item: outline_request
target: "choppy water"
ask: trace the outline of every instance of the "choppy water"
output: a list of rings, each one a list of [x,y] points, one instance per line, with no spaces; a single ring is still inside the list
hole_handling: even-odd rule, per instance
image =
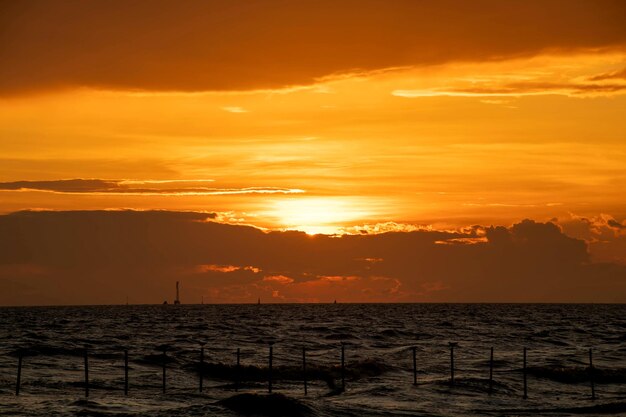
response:
[[[236,395],[235,380],[241,375],[240,393],[267,393],[268,340],[274,341],[273,390],[299,402],[313,416],[378,416],[385,415],[422,416],[495,415],[581,415],[626,413],[626,305],[366,304],[264,305],[126,306],[0,308],[0,415],[40,416],[73,415],[98,416],[171,416],[238,415],[217,402]],[[88,400],[84,399],[83,374],[83,346],[89,345],[90,393]],[[588,348],[593,346],[597,399],[592,402],[588,368]],[[204,393],[198,393],[199,342],[205,342]],[[522,347],[528,347],[528,399],[523,399]],[[17,352],[24,349],[21,394],[15,397]],[[341,342],[346,342],[346,390],[341,392],[340,362]],[[307,347],[308,395],[303,394],[301,365],[303,345]],[[123,349],[129,350],[129,396],[124,397]],[[163,395],[161,381],[162,347],[167,347],[167,392]],[[489,396],[489,348],[495,349],[494,392]],[[450,387],[450,340],[459,343],[455,351],[455,385]],[[418,384],[413,386],[412,347],[417,349]],[[236,349],[241,348],[241,370],[235,367]],[[239,405],[248,399],[237,399]]]

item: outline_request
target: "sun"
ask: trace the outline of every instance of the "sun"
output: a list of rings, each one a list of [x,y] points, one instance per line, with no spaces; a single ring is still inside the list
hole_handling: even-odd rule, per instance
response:
[[[277,224],[284,228],[303,231],[308,234],[336,234],[341,233],[342,229],[369,216],[368,211],[362,207],[357,200],[344,197],[305,197],[303,198],[287,198],[276,201],[273,206],[267,213]]]

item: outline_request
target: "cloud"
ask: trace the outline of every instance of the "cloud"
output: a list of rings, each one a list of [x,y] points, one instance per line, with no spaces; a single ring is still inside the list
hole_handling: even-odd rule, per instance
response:
[[[166,1],[66,1],[36,0],[25,2],[2,2],[0,6],[0,26],[2,30],[0,61],[11,65],[0,65],[0,94],[6,95],[66,88],[84,87],[141,91],[195,91],[279,88],[309,84],[322,77],[356,71],[372,71],[393,67],[424,65],[458,61],[482,61],[534,55],[544,51],[601,50],[624,47],[626,30],[623,24],[626,5],[623,1],[603,0],[584,2],[550,0],[541,2],[482,0],[470,2],[446,0],[408,1],[403,0],[315,1],[284,2],[272,1],[247,2],[242,0],[225,2],[187,1],[183,4]]]
[[[608,214],[601,214],[597,216],[584,217],[571,213],[569,218],[559,219],[555,220],[564,230],[568,234],[574,237],[582,239],[588,242],[593,242],[610,240],[613,237],[620,236],[626,228],[626,226]]]
[[[345,227],[340,229],[340,232],[350,234],[374,234],[392,232],[409,232],[423,230],[432,230],[432,226],[424,225],[407,224],[388,221],[389,222],[384,222],[372,224],[366,224],[357,226]]]
[[[408,98],[431,97],[518,97],[555,94],[573,97],[581,97],[622,93],[626,92],[626,83],[613,83],[609,84],[591,83],[580,83],[573,80],[567,83],[541,82],[534,82],[530,81],[510,83],[503,83],[493,80],[479,83],[471,87],[453,86],[446,88],[407,90],[395,90],[391,92],[393,96]]]
[[[613,219],[608,219],[607,224],[607,225],[611,227],[619,230],[623,230],[626,229],[626,225],[623,224]]]
[[[218,272],[225,273],[229,273],[237,271],[251,271],[255,273],[259,273],[261,269],[251,266],[246,266],[224,265],[217,265],[210,264],[206,265],[198,265],[191,271],[194,273]]]
[[[617,79],[618,80],[626,80],[626,68],[623,69],[611,72],[600,74],[589,78],[590,81],[600,81]]]
[[[596,262],[611,262],[626,265],[626,225],[609,215],[605,214],[587,217],[570,214],[570,218],[564,218],[555,220],[567,235],[583,240],[587,243],[592,260]]]
[[[277,290],[281,301],[351,301],[516,302],[626,302],[626,266],[613,262],[597,263],[590,258],[586,240],[566,236],[560,225],[525,220],[510,227],[477,225],[460,231],[421,230],[335,237],[322,235],[311,236],[296,231],[266,232],[253,227],[216,223],[207,213],[154,211],[95,211],[39,212],[25,211],[0,216],[0,287],[11,289],[0,293],[0,304],[79,304],[124,302],[126,295],[132,302],[157,303],[171,296],[175,281],[183,281],[183,299],[198,302],[203,295],[206,302],[255,302],[258,297],[270,300]]]
[[[241,107],[231,106],[227,106],[229,107],[222,107],[223,110],[232,113],[246,113],[249,111]]]
[[[0,191],[43,191],[64,194],[99,194],[122,195],[224,195],[247,194],[284,194],[303,193],[305,190],[298,189],[274,187],[217,188],[207,186],[213,180],[163,180],[159,181],[83,179],[69,179],[68,180],[30,181],[0,182]]]
[[[289,284],[294,282],[294,279],[291,278],[283,275],[273,275],[269,276],[265,276],[262,281],[269,282],[274,282],[280,284]]]

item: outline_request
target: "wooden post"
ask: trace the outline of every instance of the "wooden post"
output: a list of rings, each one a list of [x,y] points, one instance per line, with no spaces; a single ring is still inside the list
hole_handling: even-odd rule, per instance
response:
[[[167,357],[166,356],[166,351],[167,350],[163,349],[163,354],[162,373],[162,392],[165,393],[166,391],[166,361]]]
[[[19,397],[20,389],[21,378],[22,358],[22,351],[18,352],[18,362],[17,375],[16,386],[15,395]]]
[[[417,371],[416,352],[416,346],[412,347],[412,351],[413,369],[413,385],[417,385]]]
[[[308,393],[307,381],[306,368],[306,347],[303,346],[302,351],[302,361],[303,373],[304,393],[306,396]]]
[[[450,350],[450,385],[453,386],[454,384],[455,373],[454,364],[454,348],[459,344],[455,342],[449,342]]]
[[[128,373],[128,350],[124,350],[124,395],[128,395],[129,382]]]
[[[523,398],[526,399],[528,398],[527,393],[527,349],[528,348],[524,347],[523,352],[523,388],[524,392],[523,394]]]
[[[594,375],[594,371],[592,353],[592,348],[589,348],[589,371],[591,390],[592,396],[592,400],[596,400],[595,390]]]
[[[269,357],[268,378],[268,391],[271,395],[272,391],[272,376],[273,356],[273,346],[274,342],[269,342]]]
[[[341,342],[341,372],[342,390],[345,390],[345,342]]]
[[[235,379],[236,377],[235,384],[235,389],[236,393],[239,389],[240,379],[240,348],[237,348],[236,357],[236,372]]]
[[[89,378],[88,357],[88,350],[87,346],[85,346],[84,355],[84,375],[85,393],[85,397],[89,397]]]
[[[489,373],[489,394],[492,394],[493,388],[493,375],[494,355],[494,349],[495,348],[491,347],[490,352]]]
[[[204,358],[204,348],[205,347],[201,346],[200,351],[200,361],[199,380],[199,392],[203,392],[203,386]]]

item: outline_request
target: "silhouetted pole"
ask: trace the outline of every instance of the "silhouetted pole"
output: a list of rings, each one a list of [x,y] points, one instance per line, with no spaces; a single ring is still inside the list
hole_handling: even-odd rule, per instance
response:
[[[205,347],[201,346],[200,351],[200,363],[199,382],[199,392],[203,392],[203,386],[204,358],[204,348]]]
[[[523,352],[523,389],[524,391],[523,398],[526,399],[528,398],[527,393],[527,349],[528,348],[524,347]]]
[[[345,344],[343,341],[341,344],[341,374],[342,386],[342,390],[345,390]]]
[[[595,391],[594,376],[594,371],[592,353],[592,348],[589,348],[589,371],[591,388],[592,396],[592,400],[596,399]]]
[[[449,342],[450,350],[450,385],[453,386],[454,384],[454,375],[455,377],[454,370],[455,372],[454,365],[454,348],[459,344],[455,342]]]
[[[236,357],[236,376],[235,387],[235,391],[238,391],[239,387],[240,379],[240,348],[237,348]]]
[[[128,373],[128,350],[124,350],[124,395],[128,395],[129,382]]]
[[[166,391],[166,359],[167,359],[166,355],[166,351],[167,350],[163,349],[163,353],[162,372],[162,392],[165,393]]]
[[[303,346],[302,351],[302,358],[303,376],[304,390],[304,394],[307,395],[308,391],[307,383],[306,366],[306,347]]]
[[[18,366],[17,371],[16,390],[15,392],[17,397],[18,395],[19,397],[21,378],[22,358],[22,352],[18,352]]]
[[[268,391],[271,395],[272,391],[272,375],[273,355],[273,346],[274,342],[269,342],[269,357],[268,378]]]
[[[489,394],[491,394],[493,390],[493,375],[494,349],[495,348],[491,347],[490,352],[489,372]]]
[[[85,347],[84,354],[84,375],[85,393],[85,397],[89,397],[89,378],[88,357],[88,349],[89,348]]]
[[[416,347],[412,347],[412,351],[413,369],[413,385],[417,385],[417,370],[416,351]]]

